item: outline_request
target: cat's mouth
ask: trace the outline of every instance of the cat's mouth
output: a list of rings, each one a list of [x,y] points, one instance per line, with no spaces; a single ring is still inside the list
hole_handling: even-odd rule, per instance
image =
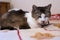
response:
[[[42,22],[44,23],[39,23],[37,24],[41,26],[41,28],[42,28],[46,26],[50,25],[49,21],[46,23]]]
[[[41,25],[41,27],[42,28],[49,25],[50,24],[45,24]]]

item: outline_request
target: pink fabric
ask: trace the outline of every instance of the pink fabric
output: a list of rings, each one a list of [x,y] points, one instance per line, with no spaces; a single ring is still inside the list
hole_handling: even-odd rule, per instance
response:
[[[19,40],[22,40],[22,38],[21,38],[19,30],[17,30],[17,34],[19,38]]]
[[[52,14],[50,20],[60,20],[60,14]]]

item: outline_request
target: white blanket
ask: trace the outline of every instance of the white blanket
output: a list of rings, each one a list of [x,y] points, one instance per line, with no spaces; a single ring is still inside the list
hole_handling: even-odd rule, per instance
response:
[[[45,33],[51,33],[56,36],[57,37],[55,37],[51,39],[48,40],[60,40],[60,31],[47,31],[41,28],[37,28],[39,29],[32,29],[20,30],[19,33],[22,39],[23,40],[37,40],[35,38],[31,38],[31,36],[38,32]],[[17,35],[17,30],[12,31],[8,31],[4,30],[6,31],[0,31],[0,40],[20,40],[18,34]],[[47,40],[49,39],[45,39],[43,40]]]

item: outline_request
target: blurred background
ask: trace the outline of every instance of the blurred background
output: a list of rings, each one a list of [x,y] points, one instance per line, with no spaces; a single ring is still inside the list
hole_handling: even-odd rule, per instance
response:
[[[1,4],[4,5],[4,4],[0,3],[0,10],[4,10],[4,12],[0,12],[0,13],[5,13],[5,11],[9,10],[9,9],[11,9],[11,8],[18,8],[18,9],[22,9],[26,11],[31,11],[32,10],[32,5],[37,5],[37,6],[45,6],[49,4],[52,4],[51,12],[52,14],[57,14],[57,13],[60,13],[60,0],[0,0],[0,2],[8,2],[7,4],[5,3],[6,4],[6,7],[5,8],[4,7],[1,9]],[[7,5],[8,5],[8,6]],[[5,9],[5,10],[4,9]]]

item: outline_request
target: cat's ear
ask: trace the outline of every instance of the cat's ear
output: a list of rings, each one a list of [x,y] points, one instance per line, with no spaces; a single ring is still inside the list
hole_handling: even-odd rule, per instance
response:
[[[46,10],[50,11],[52,4],[48,4],[50,5],[46,6]]]
[[[32,11],[33,9],[35,11],[37,8],[36,4],[35,6],[34,4],[32,7]]]

